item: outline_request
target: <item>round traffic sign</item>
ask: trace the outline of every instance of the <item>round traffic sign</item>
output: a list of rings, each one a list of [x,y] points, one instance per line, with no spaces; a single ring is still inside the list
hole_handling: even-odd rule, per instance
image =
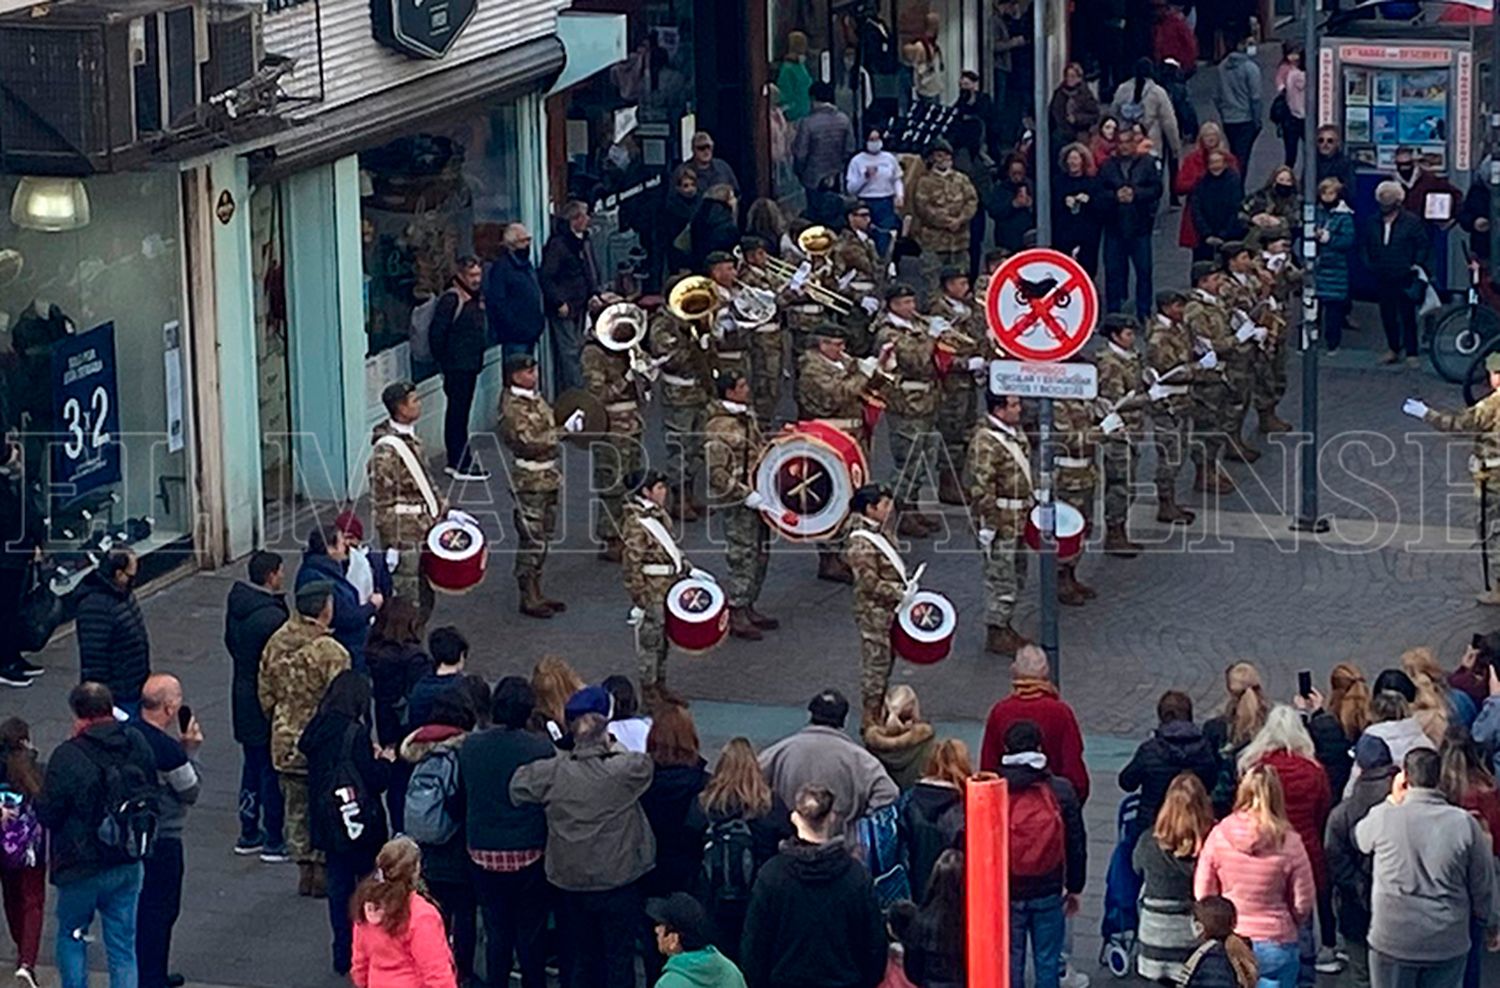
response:
[[[1026,362],[1060,362],[1079,352],[1091,336],[1098,317],[1099,303],[1095,284],[1074,258],[1056,250],[1037,248],[1019,252],[1008,259],[991,278],[986,299],[986,312],[989,331],[1002,351]]]

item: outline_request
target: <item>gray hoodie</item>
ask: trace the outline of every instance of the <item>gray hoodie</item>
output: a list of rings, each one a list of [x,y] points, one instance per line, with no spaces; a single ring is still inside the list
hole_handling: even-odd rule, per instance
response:
[[[1260,67],[1254,58],[1242,51],[1236,50],[1228,55],[1219,66],[1218,87],[1215,102],[1221,121],[1226,124],[1254,123],[1259,124],[1262,120],[1262,75]]]
[[[1392,763],[1398,766],[1402,764],[1408,752],[1416,748],[1426,748],[1436,750],[1435,746],[1414,716],[1395,721],[1388,721],[1369,725],[1364,733],[1384,741],[1391,753]],[[1346,799],[1353,794],[1355,781],[1360,777],[1360,767],[1355,763],[1343,794]]]

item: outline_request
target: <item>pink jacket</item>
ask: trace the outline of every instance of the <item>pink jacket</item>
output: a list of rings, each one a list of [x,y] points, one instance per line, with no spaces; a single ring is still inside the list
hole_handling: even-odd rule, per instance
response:
[[[1260,835],[1253,816],[1238,811],[1221,821],[1209,834],[1198,859],[1194,879],[1194,898],[1220,894],[1233,902],[1239,914],[1235,932],[1249,940],[1288,943],[1297,941],[1299,927],[1311,917],[1316,899],[1311,865],[1302,841],[1294,830],[1288,829],[1279,848]]]
[[[353,929],[353,951],[350,977],[356,988],[456,988],[456,976],[442,918],[436,908],[423,896],[412,893],[409,923],[401,933],[393,936],[376,922],[356,922]]]

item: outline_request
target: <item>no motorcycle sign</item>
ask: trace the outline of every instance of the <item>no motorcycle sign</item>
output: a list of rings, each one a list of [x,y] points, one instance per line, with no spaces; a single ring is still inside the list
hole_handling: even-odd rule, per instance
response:
[[[987,324],[1001,351],[1026,362],[1056,362],[1066,360],[1081,350],[1089,340],[1099,314],[1098,294],[1093,282],[1074,258],[1058,251],[1038,248],[1023,251],[1010,257],[991,278],[986,299]]]

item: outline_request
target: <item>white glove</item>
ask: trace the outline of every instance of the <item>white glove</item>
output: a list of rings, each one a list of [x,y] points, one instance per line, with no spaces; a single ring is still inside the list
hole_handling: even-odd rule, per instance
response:
[[[1152,402],[1157,402],[1168,396],[1169,392],[1166,386],[1159,383],[1151,385],[1148,389],[1148,396]]]
[[[583,409],[577,409],[567,418],[563,424],[563,429],[569,433],[576,433],[581,432],[585,424],[585,413]]]
[[[1112,434],[1120,430],[1124,427],[1124,422],[1121,416],[1116,412],[1111,412],[1102,419],[1100,423],[1101,430],[1107,435]]]
[[[1268,270],[1273,273],[1279,272],[1286,263],[1288,255],[1282,254],[1275,254],[1267,257],[1265,262]]]
[[[1269,338],[1269,330],[1265,327],[1258,325],[1254,327],[1252,335],[1258,343],[1263,343]]]
[[[977,539],[982,549],[988,550],[995,539],[997,533],[992,529],[983,528],[977,531]]]
[[[392,573],[396,571],[398,567],[400,559],[400,551],[394,548],[388,548],[385,552],[385,559],[387,570]]]
[[[753,510],[760,510],[766,503],[766,499],[757,491],[751,491],[743,500],[744,507]]]
[[[1405,400],[1402,409],[1404,414],[1417,418],[1425,418],[1430,410],[1428,405],[1419,399],[1413,398],[1409,398]]]
[[[1237,331],[1250,322],[1249,316],[1243,310],[1235,309],[1231,314],[1231,324]]]
[[[878,359],[873,356],[868,356],[857,360],[857,367],[862,374],[867,377],[873,377],[878,369]]]
[[[695,567],[691,567],[689,571],[689,576],[695,579],[709,582],[718,583],[713,574]]]
[[[879,300],[872,296],[866,296],[860,300],[860,306],[868,315],[873,315],[879,310],[880,306]]]
[[[447,514],[448,519],[457,521],[478,527],[478,522],[473,516],[457,508],[450,508]]]
[[[1246,323],[1239,328],[1235,333],[1236,340],[1241,343],[1245,343],[1255,336],[1257,327],[1250,323]]]
[[[804,261],[795,271],[788,283],[788,290],[795,292],[799,292],[806,286],[811,274],[811,263]]]
[[[1197,363],[1200,368],[1206,370],[1212,370],[1217,368],[1219,362],[1215,351],[1209,351],[1200,358]]]
[[[700,334],[698,337],[698,343],[701,349],[705,351],[710,349],[712,342],[712,337],[707,334]]]
[[[976,355],[969,358],[967,362],[967,370],[975,372],[985,370],[987,363],[984,358]]]
[[[951,328],[951,324],[947,319],[940,317],[932,317],[929,321],[928,331],[931,336],[938,337]]]
[[[632,606],[628,613],[627,625],[634,627],[639,626],[644,618],[645,610],[637,606]]]
[[[847,271],[838,279],[837,286],[840,291],[846,290],[858,275],[858,271],[852,268]]]

